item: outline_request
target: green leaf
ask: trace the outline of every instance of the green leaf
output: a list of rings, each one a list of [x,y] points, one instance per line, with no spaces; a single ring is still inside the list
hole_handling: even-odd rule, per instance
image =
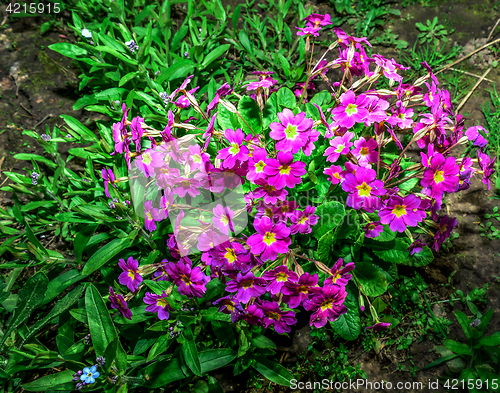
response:
[[[247,34],[244,30],[240,30],[238,35],[240,43],[241,43],[251,57],[254,57],[252,47],[249,38]]]
[[[130,238],[122,238],[120,239],[115,239],[110,242],[103,247],[99,249],[96,253],[92,255],[85,265],[81,273],[82,275],[87,276],[99,269],[106,263],[120,252],[129,247],[131,243]]]
[[[454,311],[454,313],[463,330],[465,335],[467,339],[471,339],[470,330],[469,320],[468,318],[463,312],[459,311]]]
[[[407,250],[409,244],[402,239],[396,239],[395,243],[394,248],[387,250],[373,250],[374,254],[384,261],[408,265],[410,264],[410,256]]]
[[[443,345],[454,353],[462,355],[467,355],[471,356],[473,354],[472,353],[468,345],[466,344],[459,343],[453,340],[449,339],[443,341]]]
[[[253,336],[251,342],[255,347],[263,349],[276,349],[276,346],[274,342],[270,339],[263,335],[258,335],[254,337]]]
[[[61,314],[71,307],[81,296],[84,290],[84,286],[80,285],[65,296],[63,299],[59,300],[49,313],[43,318],[38,320],[29,330],[29,332],[24,338],[23,342],[25,342],[39,330],[53,319]]]
[[[385,242],[394,240],[396,236],[396,233],[391,230],[390,231],[389,225],[383,225],[384,230],[380,233],[378,237],[372,239],[381,242]]]
[[[45,376],[29,383],[22,385],[23,388],[28,391],[47,391],[54,390],[55,387],[60,388],[65,388],[65,390],[70,391],[74,389],[75,383],[71,381],[74,370],[66,370],[61,372]]]
[[[296,98],[293,92],[289,89],[285,87],[281,87],[277,93],[277,103],[282,106],[290,109],[294,109],[296,106]]]
[[[293,378],[293,375],[284,367],[278,363],[264,358],[259,356],[255,356],[252,366],[254,368],[265,377],[269,380],[279,385],[290,387],[290,382]]]
[[[74,245],[75,254],[77,263],[81,263],[82,259],[83,252],[85,249],[90,239],[94,234],[97,228],[98,228],[98,224],[94,224],[92,225],[87,225],[82,228],[77,234],[75,238]]]
[[[370,262],[355,262],[355,269],[353,272],[363,287],[366,295],[374,297],[375,296],[379,296],[386,292],[388,286],[385,278],[383,274]]]
[[[252,135],[256,135],[262,133],[262,124],[260,116],[261,116],[259,108],[256,101],[247,96],[242,96],[238,104],[238,111],[242,117],[239,118],[240,126],[243,132],[247,133],[251,133]]]
[[[88,54],[88,52],[84,49],[72,44],[66,43],[54,43],[56,44],[49,45],[49,49],[53,50],[65,56],[72,58],[72,59],[81,60],[83,56],[89,55]]]
[[[96,46],[95,49],[99,51],[104,52],[111,54],[117,58],[122,60],[130,64],[134,65],[138,65],[137,61],[130,59],[127,57],[123,55],[116,50],[112,48],[105,46]]]
[[[318,239],[341,223],[346,214],[344,206],[340,202],[334,201],[330,201],[318,206],[315,213],[319,218],[317,225],[314,226],[313,232],[314,236]]]
[[[331,254],[332,248],[335,243],[334,233],[333,229],[322,236],[318,241],[318,256],[320,260],[327,264],[332,259]]]
[[[181,345],[181,351],[184,360],[191,371],[197,376],[201,376],[201,368],[200,361],[194,338],[191,331],[189,327],[185,327],[183,331],[183,335],[186,341]]]
[[[120,87],[127,83],[127,82],[131,80],[136,76],[140,74],[139,70],[134,72],[130,72],[123,76],[120,80],[118,86]]]
[[[427,265],[433,261],[434,257],[432,251],[428,246],[424,246],[422,250],[420,252],[410,256],[410,261],[402,264],[409,265],[415,267],[422,267]]]
[[[16,330],[23,322],[27,320],[35,308],[42,302],[48,285],[48,278],[43,272],[39,272],[28,279],[19,292],[19,302],[14,312],[14,314],[5,332],[0,341],[0,349],[2,348],[7,338],[9,338],[12,332]]]
[[[482,346],[496,346],[500,345],[500,334],[495,334],[486,337],[482,337],[479,341],[477,345],[478,348]]]
[[[50,281],[47,288],[42,304],[46,304],[52,300],[56,297],[68,287],[84,278],[77,269],[73,269],[66,272]]]
[[[265,105],[263,112],[263,128],[266,133],[266,138],[269,133],[269,125],[273,122],[278,121],[277,115],[278,111],[277,100],[277,93],[272,93],[268,99]]]
[[[361,324],[360,320],[359,311],[356,303],[353,302],[346,299],[345,304],[348,310],[347,313],[340,315],[338,319],[330,323],[337,334],[338,334],[343,338],[350,341],[357,339],[361,331]]]
[[[97,356],[103,356],[105,351],[108,346],[118,335],[104,302],[99,292],[94,285],[90,284],[86,291],[85,300],[85,306],[87,314],[90,332],[95,352]]]
[[[20,153],[15,155],[14,156],[15,159],[24,160],[33,160],[41,162],[47,165],[49,168],[53,169],[57,168],[57,164],[55,162],[48,159],[39,155],[35,154]]]
[[[98,141],[98,139],[96,135],[90,130],[86,127],[78,120],[70,116],[66,115],[61,115],[61,118],[63,118],[69,127],[84,139],[89,140]]]
[[[201,65],[204,68],[208,66],[208,65],[219,57],[230,48],[231,44],[227,44],[220,46],[215,49],[206,56],[205,57]]]

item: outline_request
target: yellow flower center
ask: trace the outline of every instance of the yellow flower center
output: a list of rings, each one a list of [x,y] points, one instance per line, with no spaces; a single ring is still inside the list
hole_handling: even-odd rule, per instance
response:
[[[143,162],[145,165],[149,165],[151,163],[152,159],[152,158],[149,152],[148,153],[144,153],[143,156]]]
[[[329,309],[333,308],[332,300],[330,299],[328,299],[323,302],[322,301],[321,307],[322,311],[326,311],[324,310]]]
[[[237,257],[234,249],[230,248],[226,248],[226,252],[224,256],[228,261],[230,263],[232,263],[236,261],[237,259]]]
[[[202,159],[201,161],[201,156],[198,154],[194,154],[192,157],[193,161],[197,163],[201,163]]]
[[[300,224],[304,224],[308,219],[308,217],[307,216],[303,216],[303,218],[302,216],[298,222]]]
[[[364,182],[360,185],[356,186],[356,187],[358,190],[358,196],[363,197],[369,197],[372,187],[371,187],[365,182]]]
[[[297,292],[301,293],[306,294],[308,293],[308,289],[309,289],[307,285],[302,285],[297,288]]]
[[[351,116],[357,113],[358,112],[357,107],[357,105],[353,104],[348,104],[345,111],[348,116]]]
[[[146,215],[149,221],[152,221],[153,219],[151,212],[146,212]]]
[[[128,277],[130,277],[133,281],[135,278],[135,272],[131,269],[129,269],[128,272]]]
[[[184,275],[183,276],[182,274],[181,279],[187,286],[188,284],[188,286],[192,284],[192,282],[189,277],[188,277]]]
[[[360,154],[363,156],[365,156],[369,154],[369,148],[367,147],[362,147],[360,150]]]
[[[253,286],[254,280],[246,280],[241,283],[243,284],[241,284],[244,289],[252,288]]]
[[[281,272],[276,275],[276,281],[281,282],[286,282],[288,278],[288,275],[286,274],[287,273]]]
[[[167,302],[166,299],[162,298],[157,300],[157,306],[159,306],[163,308],[165,308],[167,306]]]
[[[279,170],[281,175],[289,175],[291,168],[291,167],[287,165],[284,165],[280,166]]]
[[[440,184],[439,183],[444,181],[444,171],[436,171],[434,175],[434,180],[436,184]]]
[[[266,185],[262,188],[268,192],[272,192],[276,191],[276,188],[274,186],[268,185]]]
[[[298,133],[297,131],[297,127],[298,126],[289,124],[285,129],[285,134],[287,139],[289,140],[293,140],[297,137]]]
[[[259,162],[255,164],[255,168],[256,172],[260,173],[263,172],[264,168],[266,165],[263,161],[259,161]]]
[[[335,284],[337,280],[341,278],[341,276],[340,271],[336,271],[335,274],[329,273],[333,276],[331,278],[333,283]]]
[[[399,218],[402,216],[407,214],[406,207],[405,205],[396,205],[392,211],[393,214],[396,215],[397,218]]]
[[[275,235],[275,233],[270,232],[266,232],[263,238],[263,241],[269,246],[275,242],[276,242]]]
[[[341,153],[345,148],[345,144],[341,144],[339,145],[338,146],[336,150],[335,148],[335,152],[337,153]]]
[[[281,316],[281,315],[275,312],[268,312],[266,313],[269,318],[275,320],[280,320]]]
[[[225,214],[223,214],[220,219],[220,220],[224,226],[227,226],[229,222],[229,217]]]
[[[236,143],[233,142],[231,145],[231,149],[230,147],[229,151],[233,156],[239,153],[240,149],[240,146]]]

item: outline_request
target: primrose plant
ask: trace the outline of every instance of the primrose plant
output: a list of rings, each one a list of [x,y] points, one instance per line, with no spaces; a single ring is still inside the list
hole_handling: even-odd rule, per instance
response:
[[[416,266],[430,262],[432,256],[425,240],[426,235],[436,252],[457,224],[456,219],[438,214],[445,194],[467,189],[475,173],[489,186],[494,163],[483,151],[484,141],[478,126],[464,132],[463,116],[454,112],[448,91],[439,89],[439,82],[426,64],[427,74],[410,85],[403,84],[400,72],[408,69],[380,55],[367,56],[363,46],[370,45],[366,38],[354,38],[335,28],[336,39],[316,65],[309,63],[307,80],[297,102],[293,93],[285,88],[269,93],[276,83],[270,72],[254,72],[260,78],[245,87],[253,95],[238,94],[225,82],[210,102],[200,103],[194,95],[197,88],[188,88],[191,76],[166,98],[169,121],[163,130],[153,129],[139,115],[130,120],[125,105],[122,120],[113,126],[116,162],[124,159],[129,171],[129,177],[118,179],[108,167],[102,170],[107,196],[111,198],[128,199],[114,187],[116,182],[129,181],[134,207],[144,218],[145,236],[151,240],[164,239],[170,255],[159,262],[141,265],[132,257],[119,263],[122,272],[118,281],[131,291],[125,298],[133,300],[142,292],[144,278],[150,275],[158,292],[143,294],[148,312],[157,312],[160,319],[167,319],[173,311],[173,291],[189,298],[203,298],[210,280],[218,280],[224,292],[214,303],[236,323],[240,321],[275,329],[279,333],[289,333],[299,307],[311,312],[310,325],[317,327],[339,320],[357,300],[351,296],[357,285],[361,299],[379,295],[385,291],[397,262]],[[307,26],[296,33],[306,38],[305,51],[312,51],[311,39],[331,19],[327,16],[314,14],[306,18]],[[305,105],[307,83],[317,75],[327,82],[331,91],[316,96]],[[452,156],[452,148],[469,143],[478,147],[476,158]],[[201,121],[194,125],[181,119],[186,108],[194,109]],[[113,304],[125,317],[132,318],[126,302],[118,300],[112,291]],[[390,326],[391,322],[381,322],[370,303],[375,331]],[[325,73],[335,69],[342,69],[342,79],[332,84]],[[389,89],[373,89],[382,78],[389,79]],[[324,60],[336,47],[340,56],[330,61]],[[338,228],[354,234],[355,242],[341,243],[349,237]],[[370,252],[363,249],[364,242],[378,245]],[[237,107],[231,101],[232,97],[240,98]],[[410,150],[419,152],[408,157]]]

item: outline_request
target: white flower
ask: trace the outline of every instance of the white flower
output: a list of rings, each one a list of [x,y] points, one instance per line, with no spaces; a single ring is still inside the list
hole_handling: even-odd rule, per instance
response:
[[[86,38],[92,38],[92,36],[91,32],[87,29],[83,28],[81,32],[82,36]]]

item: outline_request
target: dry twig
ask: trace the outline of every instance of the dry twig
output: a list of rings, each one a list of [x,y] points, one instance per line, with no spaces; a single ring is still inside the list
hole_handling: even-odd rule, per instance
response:
[[[465,71],[454,68],[450,68],[450,70],[451,70],[463,73],[464,74],[478,78],[481,78],[481,76]],[[492,80],[487,78],[482,79],[491,83],[495,83],[496,82]]]
[[[491,38],[493,33],[500,22],[500,19],[499,19],[491,30],[489,35],[487,39],[487,43]]]
[[[457,112],[461,111],[460,110],[465,104],[475,90],[483,80],[486,76],[492,69],[494,67],[489,67],[476,83],[473,87],[464,98],[460,104],[457,108]]]

